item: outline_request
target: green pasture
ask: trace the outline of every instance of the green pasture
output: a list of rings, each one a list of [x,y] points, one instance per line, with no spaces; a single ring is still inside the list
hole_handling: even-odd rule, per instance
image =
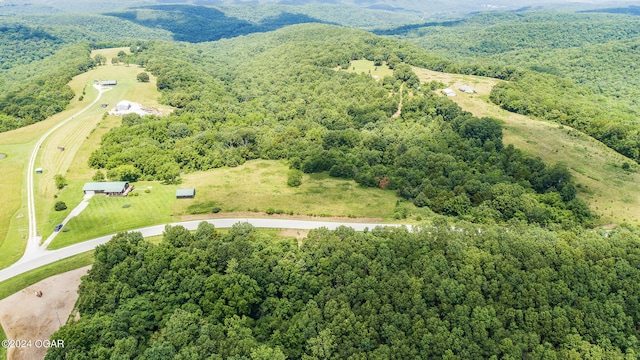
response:
[[[183,175],[182,187],[193,187],[197,191],[195,199],[180,199],[174,207],[174,214],[189,214],[189,208],[200,208],[208,212],[214,207],[218,207],[224,212],[240,212],[251,211],[265,213],[268,209],[279,210],[290,214],[316,216],[337,216],[364,217],[380,219],[389,219],[393,216],[395,204],[398,199],[394,191],[361,187],[352,180],[333,178],[324,173],[303,175],[302,185],[298,187],[290,187],[286,185],[288,167],[283,161],[254,160],[235,168],[223,168],[210,171]]]
[[[393,70],[388,67],[385,62],[382,66],[375,66],[374,62],[369,60],[363,59],[358,60],[353,60],[349,65],[348,69],[342,70],[345,71],[360,74],[362,73],[369,74],[376,80],[380,80],[387,76],[393,76]]]
[[[640,220],[640,166],[609,148],[600,142],[570,127],[534,119],[504,110],[490,102],[488,98],[491,90],[499,80],[474,76],[441,73],[422,69],[413,68],[423,82],[435,80],[445,83],[458,93],[456,97],[449,97],[463,109],[479,117],[489,116],[503,121],[504,126],[503,137],[505,144],[511,144],[531,155],[539,157],[548,164],[563,163],[569,168],[579,184],[579,197],[586,200],[592,210],[600,216],[599,223],[603,225],[610,224],[631,223],[638,224]],[[477,94],[468,94],[457,92],[458,87],[466,84],[476,88]],[[631,167],[626,171],[622,167],[625,162]]]
[[[218,216],[226,213],[261,216],[270,211],[291,215],[333,217],[369,218],[373,221],[392,221],[398,200],[394,191],[361,187],[352,180],[332,178],[325,173],[305,175],[301,187],[293,188],[286,185],[288,166],[282,161],[254,160],[235,168],[224,168],[184,175],[181,185],[164,185],[157,182],[134,182],[135,190],[128,197],[108,197],[99,194],[90,199],[88,207],[79,215],[71,219],[50,245],[52,249],[61,248],[77,242],[117,232],[153,225],[190,219],[211,217],[215,207],[220,209]],[[74,197],[81,197],[83,181],[74,181],[61,193]],[[196,197],[192,199],[175,199],[176,188],[196,188]],[[66,211],[50,216],[47,226],[51,229],[64,218]],[[413,205],[401,201],[411,214],[420,212]]]

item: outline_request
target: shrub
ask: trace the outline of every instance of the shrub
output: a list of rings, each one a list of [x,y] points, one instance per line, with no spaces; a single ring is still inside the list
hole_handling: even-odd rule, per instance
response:
[[[212,213],[219,213],[222,209],[219,207],[215,207],[212,209]]]
[[[287,181],[287,185],[291,187],[297,187],[301,185],[302,183],[302,175],[303,175],[302,171],[295,169],[293,169],[288,172]]]
[[[55,211],[62,211],[67,209],[67,207],[66,203],[62,201],[59,201],[55,203],[54,207]]]
[[[60,174],[56,174],[54,177],[55,182],[56,186],[57,189],[61,189],[65,187],[67,184],[66,178],[62,175]]]
[[[105,176],[103,172],[101,171],[97,171],[94,175],[92,179],[93,181],[97,182],[101,182],[105,181]]]
[[[144,190],[145,193],[150,193],[151,191],[151,190],[147,188],[147,189]]]
[[[269,215],[271,215],[275,213],[275,209],[271,207],[270,207],[266,209],[266,213]]]
[[[126,203],[122,205],[122,208],[127,208],[131,207],[131,204],[127,203]]]

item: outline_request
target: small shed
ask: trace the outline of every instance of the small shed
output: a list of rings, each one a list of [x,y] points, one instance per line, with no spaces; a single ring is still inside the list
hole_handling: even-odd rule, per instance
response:
[[[459,89],[461,92],[468,93],[475,93],[476,91],[473,87],[466,85],[464,85],[459,88]]]
[[[36,174],[41,174],[43,173],[43,169],[41,168],[36,168],[35,171]]]
[[[455,96],[456,96],[456,93],[452,90],[448,88],[443,89],[442,91],[445,95],[450,97]]]
[[[189,188],[187,189],[177,189],[176,192],[176,198],[179,199],[194,198],[195,196],[195,189],[193,188]]]

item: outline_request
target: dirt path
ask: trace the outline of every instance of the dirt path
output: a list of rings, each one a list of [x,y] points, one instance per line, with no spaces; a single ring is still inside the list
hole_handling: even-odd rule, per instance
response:
[[[19,348],[9,348],[7,354],[7,360],[32,359],[43,359],[47,349],[38,340],[49,340],[51,336],[67,319],[71,312],[78,297],[77,290],[81,277],[86,274],[90,266],[88,266],[62,274],[50,277],[26,288],[0,301],[0,322],[9,340],[31,340],[31,347]],[[36,295],[37,291],[43,292],[41,298]]]

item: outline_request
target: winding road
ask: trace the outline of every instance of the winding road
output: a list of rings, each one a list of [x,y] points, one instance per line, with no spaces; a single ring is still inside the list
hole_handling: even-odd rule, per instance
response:
[[[30,260],[32,257],[37,256],[45,250],[45,246],[40,246],[41,238],[38,234],[37,229],[37,224],[35,202],[35,193],[34,182],[35,164],[39,150],[46,139],[53,133],[76,117],[93,107],[100,99],[103,93],[111,88],[104,89],[98,85],[93,85],[98,91],[98,95],[95,100],[84,108],[57,124],[40,137],[35,145],[29,161],[27,172],[27,207],[29,228],[27,244],[23,256],[18,262],[24,262]]]
[[[56,250],[47,250],[48,245],[56,234],[55,232],[45,243],[41,245],[42,240],[37,231],[37,224],[35,204],[35,187],[34,182],[35,164],[39,150],[46,139],[54,132],[95,105],[109,88],[104,89],[98,85],[94,85],[98,91],[98,95],[92,103],[50,129],[40,137],[35,145],[28,164],[27,189],[29,235],[25,251],[20,260],[7,268],[0,270],[0,282],[4,281],[24,273],[52,263],[93,249],[98,246],[107,242],[117,234],[112,234],[89,240]],[[195,230],[200,222],[206,221],[214,225],[218,228],[229,228],[239,222],[246,222],[258,228],[293,229],[302,229],[307,230],[320,228],[335,229],[341,226],[347,226],[359,231],[380,226],[389,226],[398,227],[404,225],[394,224],[332,222],[262,218],[228,218],[226,219],[215,219],[180,222],[168,224],[174,226],[180,225],[190,230]],[[162,235],[167,223],[138,229],[130,230],[141,232],[144,237]],[[71,213],[76,215],[85,208],[79,206],[78,210]],[[86,208],[86,199],[82,203]]]
[[[332,222],[278,219],[252,218],[228,218],[223,219],[196,220],[167,224],[173,226],[181,225],[190,230],[196,230],[199,223],[205,221],[212,224],[217,228],[229,228],[239,222],[246,222],[258,228],[295,229],[310,229],[325,228],[333,230],[341,226],[347,226],[361,232],[367,228],[372,229],[379,226],[401,227],[406,225],[392,224]],[[112,234],[79,243],[57,250],[48,250],[38,247],[38,253],[31,253],[28,258],[24,257],[18,262],[7,268],[0,270],[0,282],[40,267],[93,249],[98,246],[107,242],[117,234]],[[141,232],[144,237],[162,235],[166,224],[131,230]]]

